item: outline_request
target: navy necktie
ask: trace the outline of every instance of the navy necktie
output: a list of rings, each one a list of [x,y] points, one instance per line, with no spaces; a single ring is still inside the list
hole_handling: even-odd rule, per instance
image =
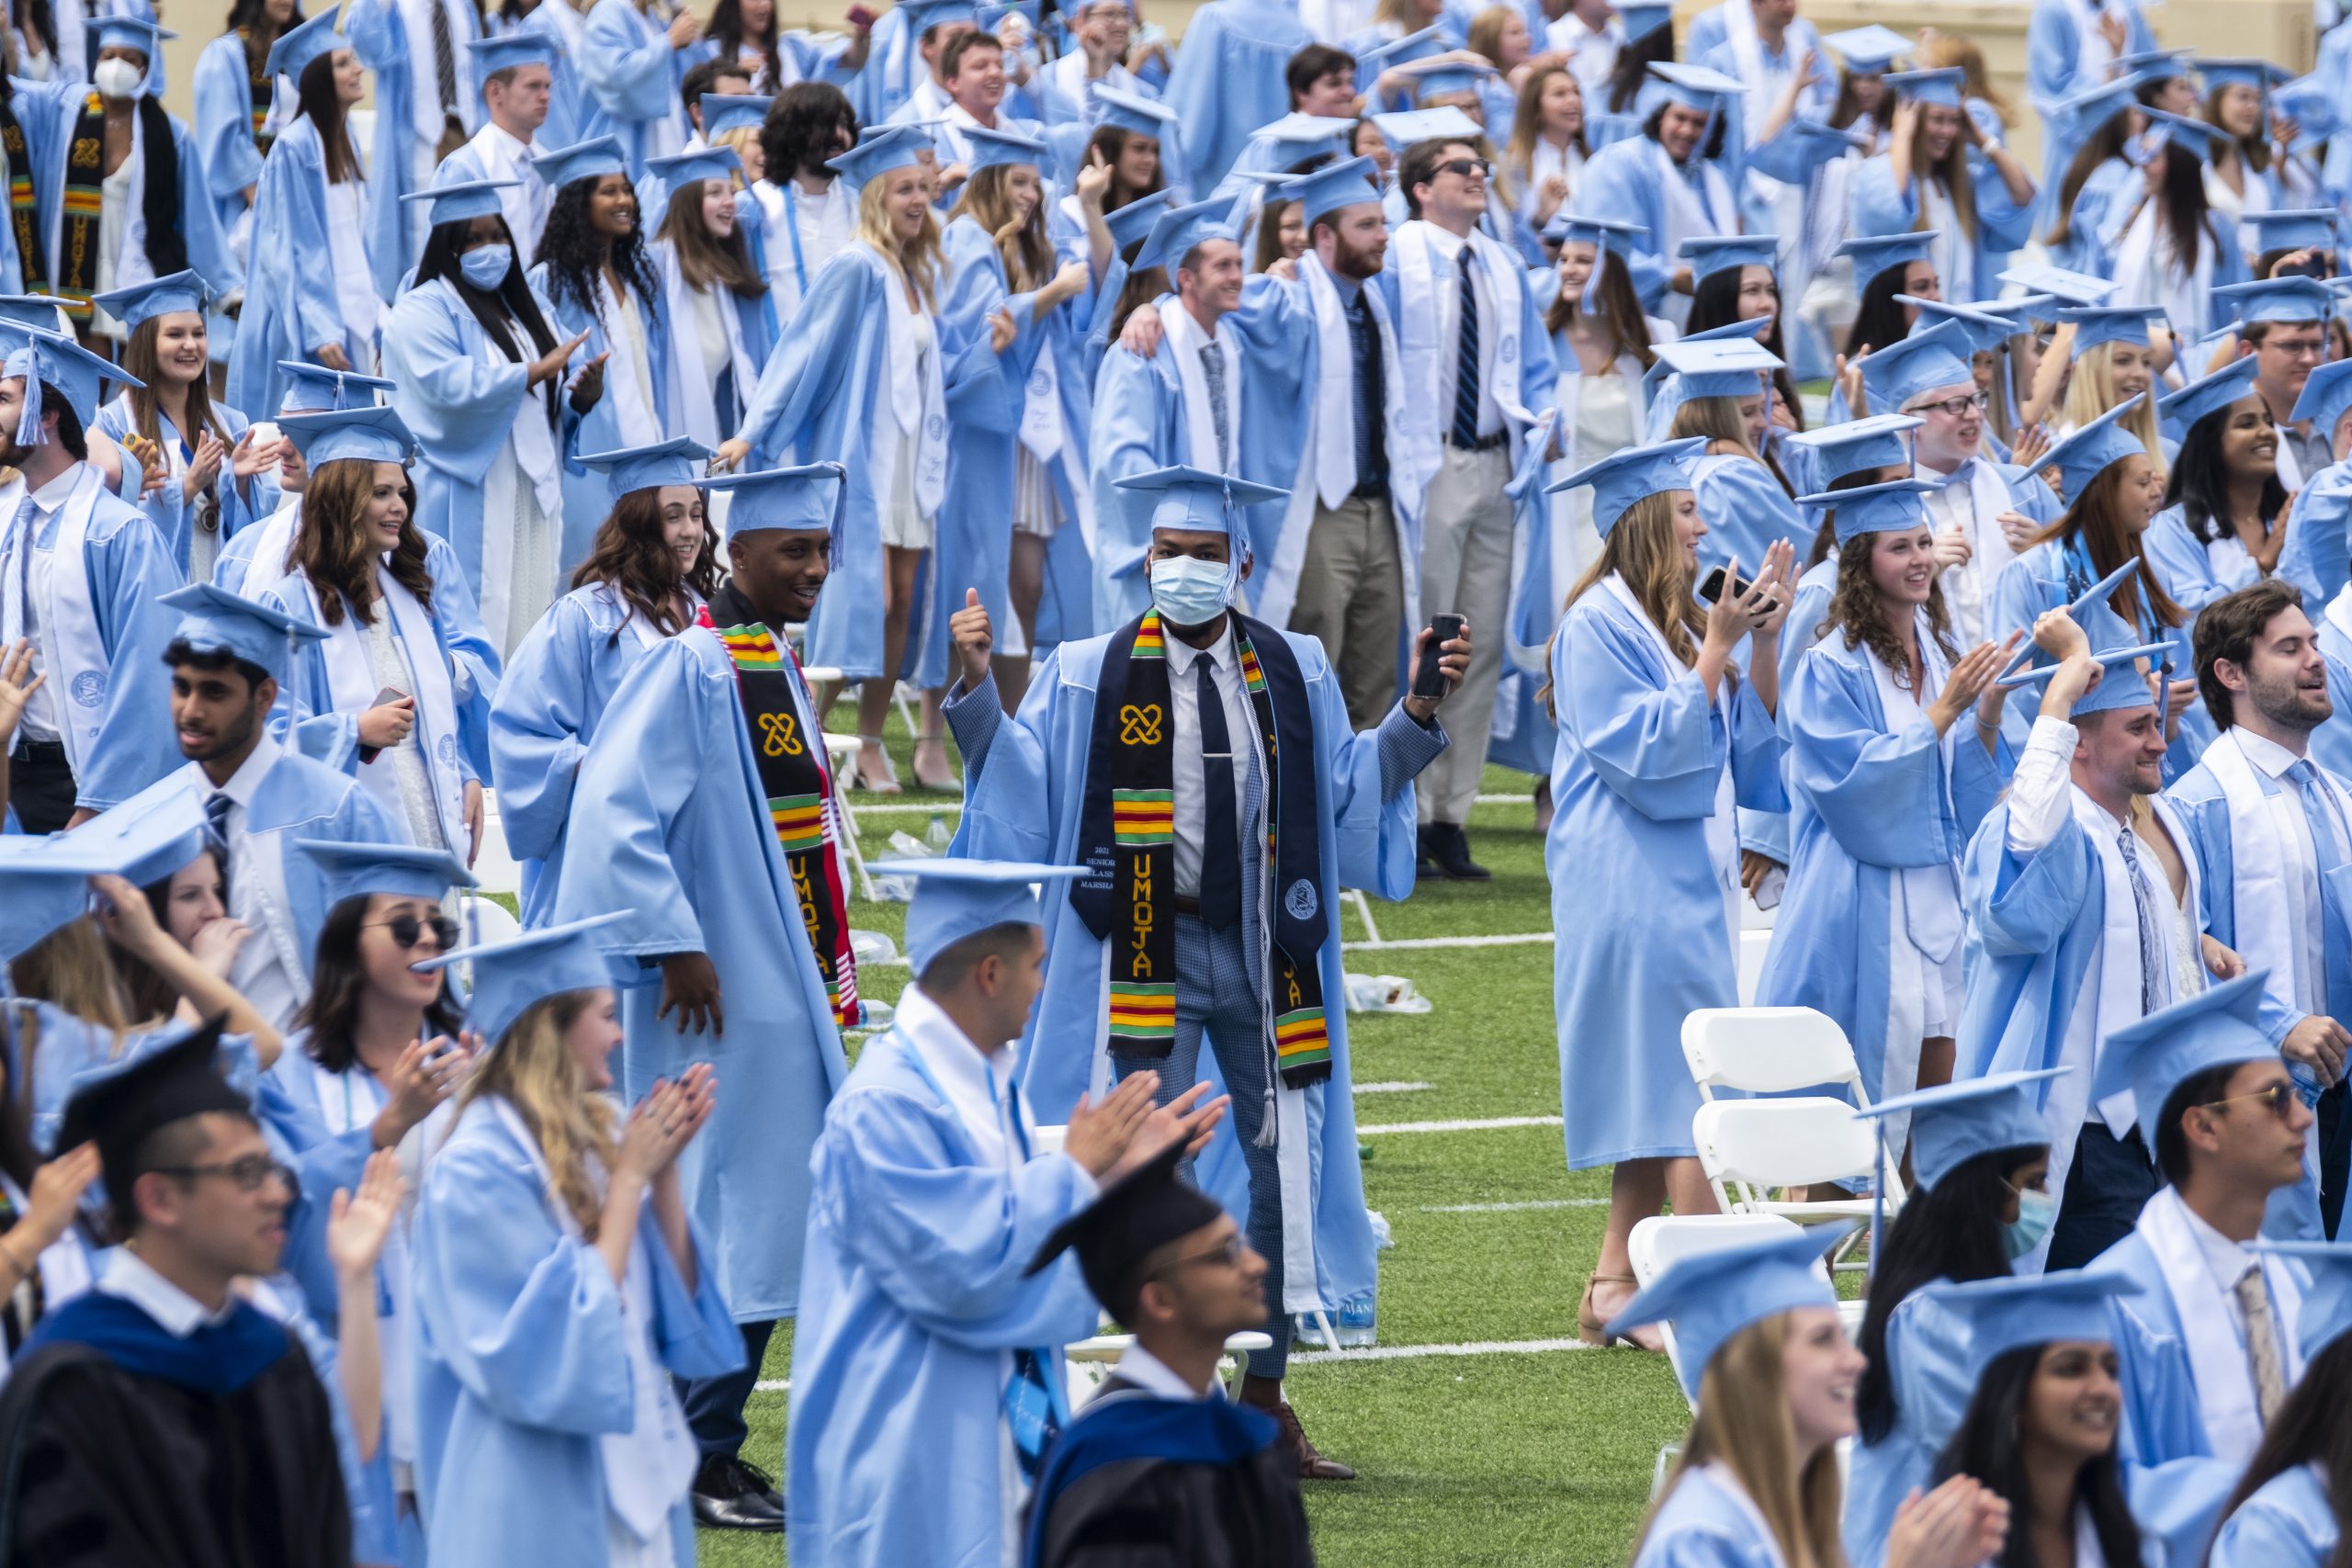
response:
[[[1465,243],[1460,256],[1459,324],[1457,352],[1457,377],[1451,434],[1453,445],[1463,448],[1476,448],[1479,435],[1479,315],[1472,273],[1474,250]]]
[[[228,820],[233,803],[225,792],[216,791],[206,799],[204,838],[206,845],[214,854],[224,882],[230,871]]]
[[[1201,919],[1213,930],[1223,930],[1237,923],[1240,915],[1238,846],[1231,739],[1222,700],[1212,669],[1213,660],[1205,653],[1195,661],[1195,680],[1204,765],[1204,824],[1199,886]]]

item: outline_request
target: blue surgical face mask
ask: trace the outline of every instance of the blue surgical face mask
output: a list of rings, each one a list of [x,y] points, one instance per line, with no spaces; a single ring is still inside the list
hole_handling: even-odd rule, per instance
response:
[[[513,265],[514,253],[511,245],[501,243],[481,246],[466,252],[459,257],[460,267],[467,281],[474,288],[486,291],[494,290],[503,281]]]
[[[1194,627],[1212,622],[1227,608],[1228,564],[1179,555],[1157,560],[1149,568],[1149,584],[1153,603],[1164,622],[1178,627]]]
[[[2003,1226],[2006,1256],[2013,1261],[2032,1252],[2052,1230],[2058,1209],[2058,1200],[2044,1190],[2038,1189],[2014,1190],[2018,1201],[2018,1219]]]

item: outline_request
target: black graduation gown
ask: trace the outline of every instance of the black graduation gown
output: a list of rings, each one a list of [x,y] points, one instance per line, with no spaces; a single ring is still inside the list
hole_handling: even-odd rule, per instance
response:
[[[1031,1561],[1043,1568],[1306,1568],[1315,1562],[1294,1462],[1278,1442],[1227,1462],[1190,1462],[1148,1456],[1121,1459],[1091,1468],[1050,1495]],[[1149,1397],[1114,1375],[1098,1396]]]
[[[203,1387],[128,1370],[107,1351],[72,1339],[42,1338],[15,1365],[0,1395],[0,1568],[348,1568],[353,1560],[349,1513],[328,1398],[300,1343],[281,1331],[283,1348],[230,1387]]]

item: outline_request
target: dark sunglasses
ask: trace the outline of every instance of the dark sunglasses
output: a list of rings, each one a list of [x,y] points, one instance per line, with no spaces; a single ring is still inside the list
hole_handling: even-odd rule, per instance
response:
[[[411,950],[417,946],[423,935],[429,930],[437,946],[445,952],[454,949],[459,933],[459,928],[455,920],[444,915],[435,915],[424,920],[412,914],[401,914],[385,921],[368,923],[371,927],[387,930],[397,945],[404,950]]]
[[[1487,175],[1491,174],[1491,164],[1484,158],[1457,158],[1438,164],[1435,172],[1468,177],[1474,175]]]
[[[2212,1101],[2201,1102],[2204,1108],[2216,1108],[2240,1101],[2256,1101],[2264,1104],[2274,1116],[2283,1121],[2289,1113],[2289,1107],[2293,1101],[2295,1093],[2292,1082],[2282,1081],[2274,1083],[2263,1090],[2243,1095],[2226,1097]]]

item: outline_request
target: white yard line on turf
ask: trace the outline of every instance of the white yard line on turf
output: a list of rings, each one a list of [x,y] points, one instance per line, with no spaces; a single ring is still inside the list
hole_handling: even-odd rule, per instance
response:
[[[1599,1348],[1576,1338],[1551,1338],[1524,1341],[1495,1341],[1439,1345],[1377,1346],[1336,1351],[1295,1351],[1289,1358],[1290,1364],[1441,1358],[1477,1357],[1505,1354],[1539,1354]]]
[[[1434,1088],[1432,1083],[1419,1081],[1385,1081],[1381,1082],[1360,1082],[1353,1085],[1353,1092],[1357,1095],[1385,1093],[1395,1093],[1425,1090]]]
[[[1611,1200],[1605,1198],[1577,1198],[1576,1199],[1492,1202],[1419,1207],[1415,1212],[1429,1213],[1496,1213],[1605,1207]]]
[[[1385,941],[1380,942],[1342,942],[1343,951],[1374,951],[1454,948],[1470,948],[1552,943],[1555,940],[1553,931],[1528,933],[1453,936]]]
[[[1356,1130],[1360,1135],[1438,1133],[1562,1125],[1563,1117],[1554,1115],[1466,1120],[1413,1122],[1385,1124],[1360,1125]]]

